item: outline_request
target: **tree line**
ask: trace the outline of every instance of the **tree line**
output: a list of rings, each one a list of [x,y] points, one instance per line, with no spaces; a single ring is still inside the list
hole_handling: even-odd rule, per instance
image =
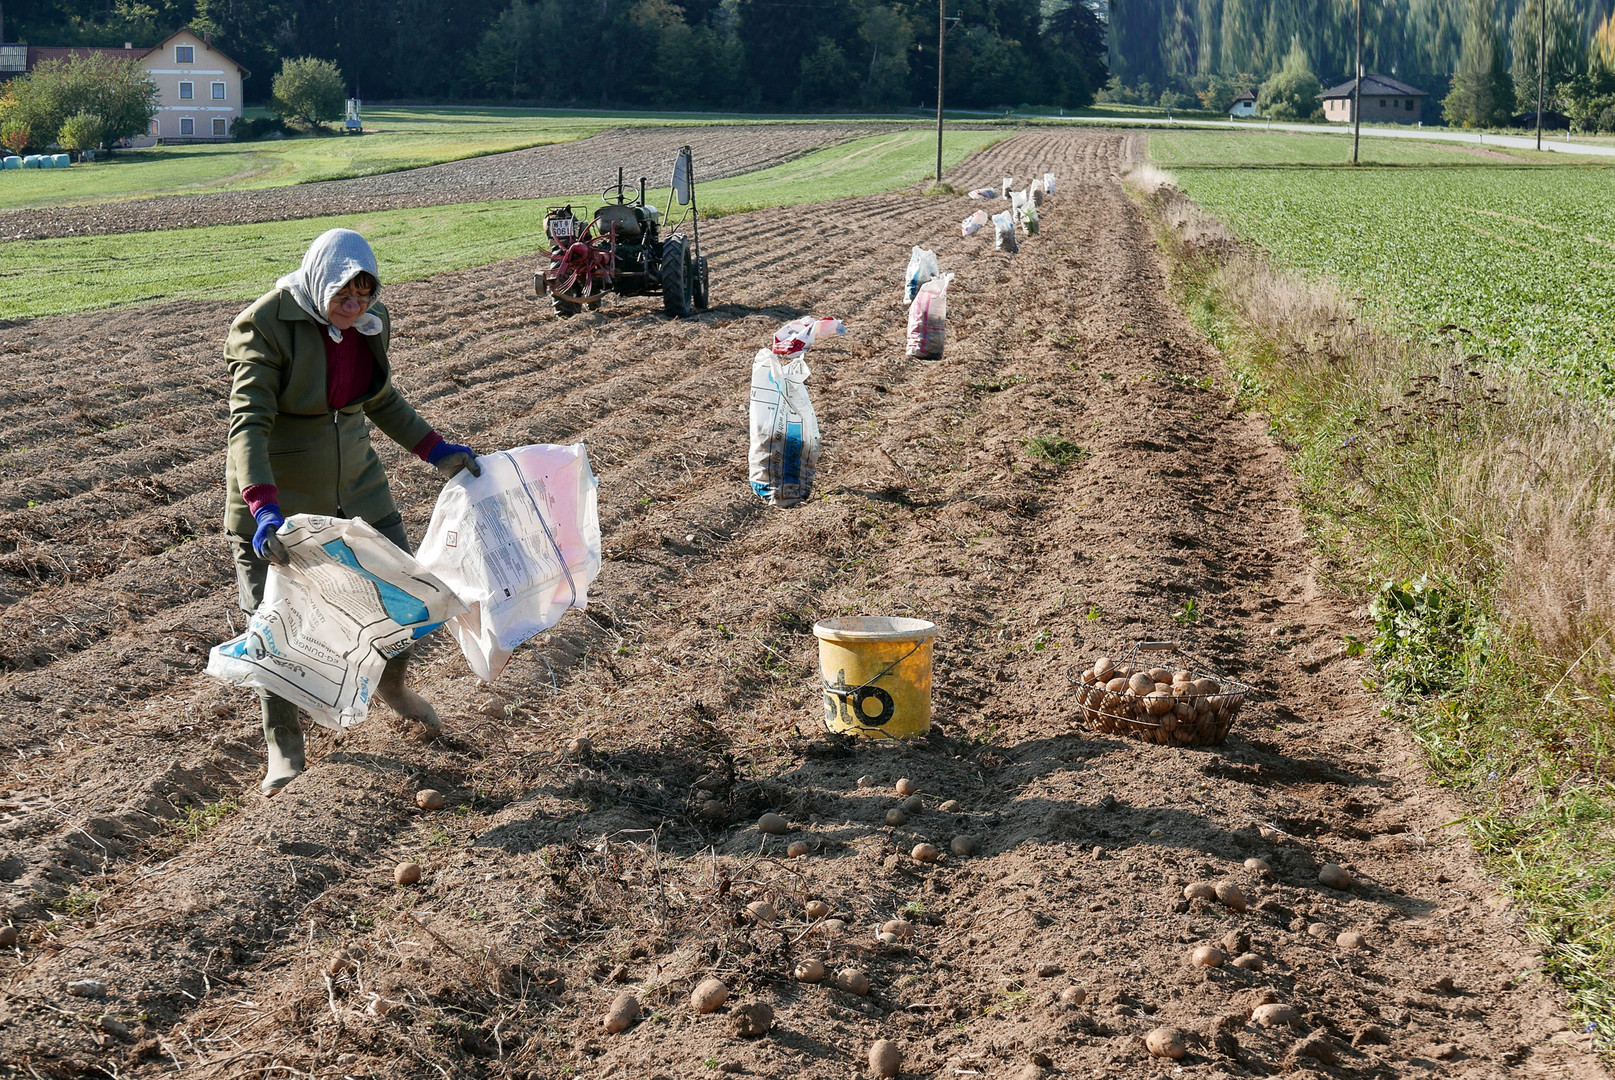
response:
[[[1371,73],[1388,74],[1428,93],[1423,121],[1485,126],[1504,124],[1515,110],[1535,110],[1541,20],[1546,12],[1548,57],[1545,82],[1552,108],[1569,114],[1579,127],[1598,129],[1604,112],[1615,105],[1615,25],[1610,14],[1615,0],[1362,0],[1364,66]],[[1108,54],[1113,81],[1104,98],[1224,109],[1237,93],[1258,88],[1303,59],[1325,88],[1350,80],[1356,47],[1355,0],[1110,0]]]
[[[554,106],[803,111],[935,107],[937,75],[937,5],[929,0],[600,0],[583,5],[561,0],[36,0],[4,9],[4,38],[39,45],[151,45],[185,25],[203,34],[255,74],[244,90],[252,104],[268,103],[271,80],[285,59],[309,57],[332,61],[343,74],[352,95],[373,100],[436,102],[504,102]],[[992,110],[1024,106],[1076,108],[1090,103],[1109,76],[1100,0],[945,0],[950,20],[944,62],[946,105],[963,109]]]

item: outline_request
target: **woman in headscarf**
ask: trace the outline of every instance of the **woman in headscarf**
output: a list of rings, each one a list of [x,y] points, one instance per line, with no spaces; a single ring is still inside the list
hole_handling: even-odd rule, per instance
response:
[[[276,534],[288,515],[303,513],[364,519],[404,551],[411,550],[383,470],[373,450],[366,420],[449,478],[464,468],[481,475],[472,449],[445,441],[396,391],[388,362],[389,312],[377,301],[380,285],[375,256],[368,242],[353,230],[332,229],[314,240],[300,266],[234,319],[223,350],[231,375],[225,526],[233,541],[240,607],[249,614],[262,603],[269,562],[286,564],[287,552]],[[303,736],[294,704],[260,690],[268,762],[262,790],[272,796],[304,770]],[[376,694],[402,717],[422,724],[428,737],[441,730],[434,707],[405,685],[408,652],[388,661]]]

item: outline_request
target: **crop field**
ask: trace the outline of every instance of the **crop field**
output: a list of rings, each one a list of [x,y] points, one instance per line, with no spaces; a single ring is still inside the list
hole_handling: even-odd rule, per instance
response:
[[[543,199],[455,203],[425,208],[342,214],[289,221],[60,238],[10,243],[0,247],[0,314],[22,318],[113,306],[163,297],[251,299],[274,267],[295,263],[311,237],[334,226],[361,229],[385,252],[382,269],[390,282],[411,281],[535,250],[541,240],[544,206],[560,200],[592,205],[600,196],[562,187]],[[935,133],[910,130],[872,136],[806,154],[784,164],[705,184],[700,191],[701,209],[715,218],[768,205],[785,206],[883,191],[916,183],[934,171]],[[1001,130],[947,132],[944,148],[944,168],[1006,135]],[[696,138],[699,154],[721,156],[728,151],[723,134]],[[647,199],[666,207],[667,190],[652,187]],[[613,169],[604,164],[597,174],[601,187]]]
[[[1615,295],[1608,286],[1615,268],[1615,167],[1580,165],[1535,167],[1431,164],[1417,167],[1348,170],[1280,167],[1243,169],[1172,166],[1168,171],[1192,199],[1282,262],[1310,274],[1336,279],[1389,325],[1409,333],[1426,333],[1450,324],[1472,333],[1476,352],[1608,392],[1615,389]]]
[[[1265,423],[1239,409],[1219,360],[1174,305],[1151,228],[1120,182],[1145,143],[1139,134],[1040,128],[981,143],[945,173],[958,189],[1055,172],[1040,231],[1012,254],[959,227],[980,201],[926,194],[900,169],[891,190],[852,195],[836,178],[881,159],[880,143],[840,145],[811,181],[754,179],[735,205],[781,190],[807,202],[726,213],[701,228],[714,263],[711,310],[669,321],[654,298],[608,298],[598,312],[558,321],[530,294],[534,252],[386,282],[397,387],[444,435],[486,451],[534,443],[584,443],[597,476],[605,561],[588,604],[521,649],[497,683],[480,683],[446,634],[420,643],[412,680],[444,717],[442,737],[426,742],[382,706],[346,733],[311,732],[308,770],[268,800],[256,697],[204,675],[206,651],[241,627],[228,540],[219,527],[228,407],[219,346],[240,300],[176,295],[0,325],[0,975],[0,1076],[549,1080],[566,1077],[1177,1078],[1605,1077],[1586,1035],[1452,824],[1459,814],[1363,686],[1367,662],[1341,648],[1358,619],[1318,581],[1284,460]],[[932,730],[905,742],[828,734],[813,623],[851,613],[917,616],[937,623]],[[1173,662],[1253,687],[1224,744],[1159,746],[1086,726],[1073,690],[1084,669],[1164,637],[1179,643]],[[814,346],[809,384],[825,446],[812,499],[788,510],[765,506],[746,483],[748,365],[782,322],[810,314],[844,318],[847,334]],[[943,358],[910,359],[900,281],[913,244],[931,247],[952,279]],[[419,538],[442,486],[434,471],[375,437],[409,535]],[[262,246],[259,289],[296,258],[258,221],[213,250]],[[385,266],[411,234],[365,221]]]
[[[65,171],[13,171],[0,176],[0,210],[31,206],[102,202],[183,193],[250,190],[380,174],[519,149],[584,139],[610,129],[640,127],[727,127],[742,123],[755,132],[775,126],[815,122],[810,118],[781,117],[767,121],[716,114],[599,113],[509,109],[486,110],[389,107],[363,110],[364,135],[351,137],[330,129],[327,133],[216,144],[168,145],[116,153]],[[862,123],[880,125],[876,117]]]

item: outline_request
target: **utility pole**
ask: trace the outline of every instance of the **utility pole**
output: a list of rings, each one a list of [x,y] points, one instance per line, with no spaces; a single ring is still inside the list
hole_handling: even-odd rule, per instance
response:
[[[1356,0],[1356,70],[1353,95],[1353,110],[1354,132],[1352,164],[1359,164],[1359,151],[1361,116],[1361,94],[1363,77],[1362,54],[1362,0]]]
[[[937,135],[937,147],[935,181],[939,187],[942,182],[944,69],[946,20],[944,15],[946,0],[938,0],[938,28]]]
[[[1546,48],[1546,0],[1538,0],[1540,13],[1539,32],[1539,85],[1538,106],[1536,118],[1536,150],[1541,151],[1542,113],[1544,108]]]

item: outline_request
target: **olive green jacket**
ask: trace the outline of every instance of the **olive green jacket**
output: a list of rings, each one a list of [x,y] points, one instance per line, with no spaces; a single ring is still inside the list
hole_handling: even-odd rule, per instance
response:
[[[394,389],[387,357],[391,318],[379,302],[369,309],[382,320],[382,333],[363,337],[375,356],[375,376],[366,395],[333,414],[327,403],[324,327],[309,316],[286,290],[275,289],[248,307],[233,322],[223,350],[232,379],[228,441],[225,530],[249,539],[257,527],[241,491],[258,484],[275,484],[279,490],[279,504],[284,515],[304,513],[363,518],[373,524],[396,512],[385,474],[371,445],[366,416],[394,442],[411,449],[433,430]]]

